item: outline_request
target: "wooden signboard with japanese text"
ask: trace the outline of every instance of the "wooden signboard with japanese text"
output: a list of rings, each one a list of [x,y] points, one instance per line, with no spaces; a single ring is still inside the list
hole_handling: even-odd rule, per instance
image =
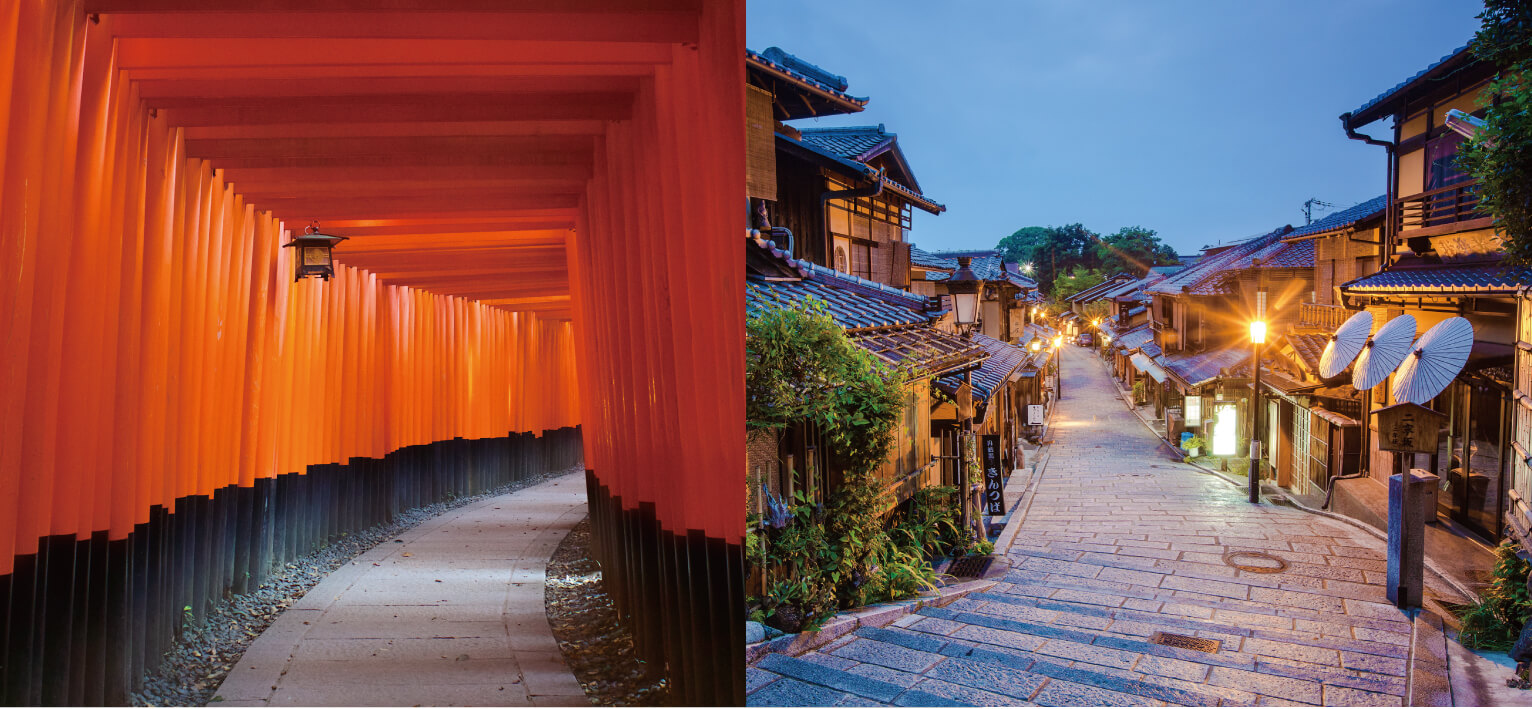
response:
[[[981,460],[984,476],[984,498],[987,515],[998,516],[1005,514],[1005,504],[1003,492],[1004,482],[1001,471],[1000,448],[1000,435],[982,435],[980,438]]]
[[[1431,409],[1412,403],[1401,403],[1376,410],[1379,450],[1399,452],[1428,453],[1437,453],[1440,426],[1448,417]]]

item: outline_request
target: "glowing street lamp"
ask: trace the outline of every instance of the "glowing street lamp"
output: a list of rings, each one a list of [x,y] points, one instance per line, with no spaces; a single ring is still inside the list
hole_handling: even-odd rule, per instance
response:
[[[971,257],[958,257],[958,268],[947,282],[947,290],[954,300],[955,320],[963,334],[968,334],[977,322],[979,280],[970,268]]]
[[[1252,344],[1261,344],[1265,343],[1266,325],[1264,321],[1257,320],[1250,323],[1250,336]]]

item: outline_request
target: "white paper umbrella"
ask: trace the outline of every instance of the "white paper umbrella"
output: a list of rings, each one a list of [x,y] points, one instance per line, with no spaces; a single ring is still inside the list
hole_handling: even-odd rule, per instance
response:
[[[1356,313],[1343,323],[1331,336],[1321,356],[1319,371],[1321,378],[1328,379],[1336,376],[1345,370],[1360,353],[1367,340],[1372,327],[1373,317],[1370,311],[1363,310]]]
[[[1393,396],[1397,401],[1424,404],[1445,389],[1463,368],[1473,348],[1474,332],[1471,323],[1463,317],[1451,317],[1432,327],[1418,339],[1397,370],[1392,390]]]
[[[1353,368],[1353,387],[1359,391],[1370,389],[1385,380],[1409,352],[1411,343],[1416,333],[1416,321],[1412,315],[1403,314],[1384,324],[1369,340],[1358,357]]]

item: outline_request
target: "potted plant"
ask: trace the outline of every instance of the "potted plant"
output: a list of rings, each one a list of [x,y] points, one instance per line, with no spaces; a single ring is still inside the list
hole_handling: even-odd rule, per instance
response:
[[[1143,405],[1146,401],[1146,387],[1144,381],[1140,380],[1133,383],[1132,391],[1135,405]]]
[[[1184,443],[1184,449],[1187,451],[1188,457],[1198,457],[1200,453],[1200,449],[1206,445],[1206,441],[1199,436],[1194,435]]]

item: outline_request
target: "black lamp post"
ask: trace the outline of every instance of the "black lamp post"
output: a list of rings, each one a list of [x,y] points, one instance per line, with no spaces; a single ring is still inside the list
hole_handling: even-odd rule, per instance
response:
[[[1251,504],[1259,503],[1259,481],[1261,453],[1260,429],[1262,408],[1260,391],[1261,381],[1261,355],[1266,333],[1266,324],[1263,319],[1265,307],[1266,293],[1263,287],[1257,294],[1257,316],[1250,324],[1250,337],[1253,349],[1252,369],[1253,373],[1253,388],[1251,402],[1251,435],[1249,469],[1249,484],[1248,497]]]
[[[332,251],[335,245],[348,238],[318,233],[319,224],[316,222],[307,227],[303,235],[294,237],[284,247],[293,247],[297,249],[294,259],[295,269],[295,282],[307,277],[319,277],[327,281],[334,275]]]
[[[978,321],[979,286],[980,282],[970,268],[971,257],[958,257],[959,266],[947,282],[947,288],[954,301],[955,320],[961,334],[969,335]]]

